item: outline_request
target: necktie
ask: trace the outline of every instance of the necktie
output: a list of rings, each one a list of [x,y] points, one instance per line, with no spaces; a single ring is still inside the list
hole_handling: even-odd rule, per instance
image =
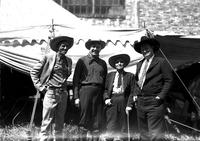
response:
[[[120,73],[118,76],[118,79],[117,88],[121,88],[120,87],[122,84],[122,77]]]
[[[144,64],[145,62],[143,70],[140,71],[142,71],[138,82],[139,87],[142,88],[144,81],[144,79],[146,75],[148,63],[148,60],[144,61]]]
[[[68,69],[68,63],[65,56],[63,55],[61,55],[59,59],[59,62],[62,67],[62,73],[66,75],[68,74],[69,70],[68,71],[69,67]]]

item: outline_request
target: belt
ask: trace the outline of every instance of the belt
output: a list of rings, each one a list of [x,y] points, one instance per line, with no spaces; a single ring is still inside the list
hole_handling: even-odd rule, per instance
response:
[[[156,95],[136,95],[139,97],[156,97]]]
[[[114,93],[113,92],[112,97],[123,96],[124,96],[124,93]]]
[[[103,84],[93,83],[87,83],[85,84],[81,84],[81,86],[94,86],[101,87],[102,85]]]
[[[48,87],[49,90],[62,90],[60,91],[64,90],[63,91],[68,89],[61,87]]]

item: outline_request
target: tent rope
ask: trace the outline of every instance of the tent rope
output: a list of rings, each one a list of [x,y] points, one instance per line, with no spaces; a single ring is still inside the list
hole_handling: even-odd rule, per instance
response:
[[[197,106],[198,110],[200,110],[200,107],[190,92],[180,77],[175,70],[170,62],[161,49],[162,48],[159,49],[162,54],[172,69],[175,74],[178,78],[181,83],[189,95],[192,99],[193,103]]]
[[[197,129],[182,123],[172,119],[168,118],[171,122],[178,124],[187,128],[191,129],[200,133],[200,130]]]

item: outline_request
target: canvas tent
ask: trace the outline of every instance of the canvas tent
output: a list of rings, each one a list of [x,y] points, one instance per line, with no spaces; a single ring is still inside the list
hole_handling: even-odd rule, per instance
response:
[[[33,65],[46,53],[50,51],[48,46],[49,38],[55,35],[55,36],[64,35],[73,37],[75,41],[74,46],[69,51],[67,55],[73,59],[73,70],[77,60],[82,56],[87,54],[88,52],[84,45],[88,39],[100,39],[105,41],[108,45],[101,51],[101,58],[108,62],[108,58],[112,55],[120,53],[126,53],[130,55],[131,59],[130,65],[126,69],[134,73],[136,62],[142,58],[141,54],[136,53],[132,47],[133,44],[136,39],[140,39],[141,36],[145,34],[145,30],[106,30],[94,27],[85,22],[82,21],[61,7],[51,0],[1,0],[0,5],[0,62],[7,65],[2,65],[7,69],[1,69],[1,81],[4,99],[5,103],[4,110],[10,107],[15,103],[14,105],[25,96],[26,100],[24,103],[31,99],[35,93],[34,88],[29,75],[23,75],[16,72],[20,71],[28,74]],[[108,65],[109,72],[113,70],[108,63]],[[68,80],[68,81],[72,81],[73,73]],[[12,87],[12,89],[8,89],[8,85]],[[28,112],[22,116],[29,115]],[[13,68],[19,71],[12,71]],[[12,118],[12,114],[8,117]],[[31,112],[31,109],[26,110]],[[26,106],[26,108],[33,106]]]
[[[193,36],[179,35],[167,34],[161,35],[157,34],[156,38],[161,44],[161,48],[163,52],[170,61],[171,62],[173,67],[178,69],[180,66],[186,64],[194,62],[199,62],[200,60],[200,55],[199,57],[200,49],[200,37],[198,36]]]
[[[65,35],[73,37],[75,40],[74,46],[69,50],[68,54],[73,60],[73,70],[77,60],[82,56],[87,54],[88,50],[84,47],[84,43],[89,39],[99,39],[103,40],[107,43],[107,47],[101,52],[101,56],[107,63],[110,56],[119,53],[126,53],[130,55],[131,59],[130,65],[126,69],[131,72],[135,72],[135,64],[143,57],[134,51],[133,47],[134,41],[139,40],[142,35],[146,34],[146,30],[142,29],[114,30],[110,30],[92,26],[78,18],[51,0],[14,0],[16,1],[8,0],[1,0],[0,7],[0,61],[12,68],[19,70],[28,74],[33,65],[40,59],[43,54],[49,51],[48,43],[50,37],[54,36]],[[175,69],[186,63],[197,62],[200,60],[199,53],[199,38],[189,37],[168,33],[154,32],[155,36],[160,42],[162,51]],[[73,73],[68,80],[71,82]],[[108,64],[109,71],[113,70]]]
[[[28,73],[31,68],[41,57],[45,53],[49,51],[48,43],[50,38],[53,36],[65,35],[73,37],[75,39],[75,43],[73,47],[69,50],[68,55],[72,58],[73,62],[73,70],[77,60],[82,56],[88,53],[87,49],[84,47],[84,43],[89,39],[99,39],[103,40],[107,43],[107,47],[102,51],[101,55],[103,59],[107,61],[110,56],[119,53],[128,53],[131,57],[131,62],[129,66],[128,70],[134,71],[134,65],[142,56],[134,51],[132,47],[134,41],[144,35],[146,31],[138,30],[128,30],[124,31],[110,30],[105,30],[94,27],[83,21],[79,19],[75,16],[66,10],[61,7],[52,0],[17,0],[13,1],[9,0],[1,0],[0,11],[0,61],[8,65],[13,68],[17,69],[26,73]],[[72,74],[68,81],[71,81],[73,74]],[[109,71],[113,70],[109,65]]]
[[[101,52],[101,56],[107,63],[110,56],[119,53],[126,53],[130,55],[131,59],[130,65],[126,69],[131,72],[135,72],[135,64],[143,57],[134,51],[133,47],[134,41],[139,40],[142,35],[146,34],[146,30],[141,29],[135,30],[134,29],[128,30],[111,30],[96,28],[81,20],[66,10],[61,7],[51,0],[1,0],[0,3],[0,62],[5,64],[12,68],[19,70],[28,74],[33,65],[39,60],[41,56],[49,51],[48,43],[50,37],[54,36],[65,35],[73,37],[75,40],[74,46],[69,50],[68,54],[73,60],[73,69],[74,69],[76,62],[81,56],[86,55],[89,51],[83,46],[88,39],[99,39],[103,40],[107,43],[107,47]],[[200,47],[199,49],[200,39],[195,37],[188,37],[179,35],[169,34],[170,33],[161,34],[161,32],[155,32],[156,37],[160,42],[162,51],[175,69],[182,70],[188,66],[182,64],[190,64],[189,67],[194,63],[198,63],[200,59]],[[188,77],[185,81],[195,78],[199,74],[195,74],[196,70],[193,68],[189,75],[193,74],[192,78]],[[68,80],[71,82],[73,73]],[[108,65],[110,72],[113,69]],[[184,73],[182,76],[186,76]]]

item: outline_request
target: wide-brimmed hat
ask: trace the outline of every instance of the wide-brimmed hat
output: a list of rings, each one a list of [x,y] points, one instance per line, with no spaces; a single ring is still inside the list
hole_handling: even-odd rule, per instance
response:
[[[71,48],[72,47],[74,43],[74,39],[70,37],[66,36],[60,36],[53,38],[50,42],[50,46],[52,50],[54,50],[56,53],[58,50],[59,46],[58,46],[60,42],[67,42],[68,44],[68,48]]]
[[[106,43],[104,41],[100,40],[89,40],[85,43],[85,47],[88,49],[90,49],[91,46],[95,44],[100,44],[101,45],[101,49],[103,49],[106,45]]]
[[[129,64],[130,60],[130,56],[127,54],[119,54],[117,55],[112,56],[109,58],[109,62],[110,66],[113,66],[111,67],[115,68],[115,65],[116,61],[120,59],[121,60],[123,60],[124,66],[125,67]]]
[[[154,51],[155,53],[160,47],[160,43],[158,42],[159,41],[154,38],[150,38],[146,36],[142,36],[140,42],[136,41],[135,40],[134,47],[135,51],[138,51],[136,52],[141,53],[141,46],[145,44],[150,44]]]

